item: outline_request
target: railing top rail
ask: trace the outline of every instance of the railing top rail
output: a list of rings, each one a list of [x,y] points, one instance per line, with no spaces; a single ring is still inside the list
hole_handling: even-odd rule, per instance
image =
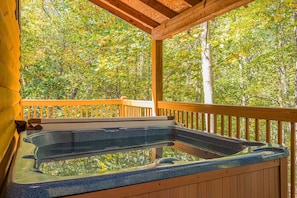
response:
[[[22,105],[25,106],[62,106],[81,105],[100,105],[111,104],[118,105],[122,104],[122,100],[121,99],[117,99],[95,100],[28,100],[24,99],[26,100],[22,100]]]
[[[148,101],[136,100],[125,100],[127,99],[123,100],[123,105],[126,105],[136,107],[151,108],[153,108],[153,104],[154,105],[152,101]]]
[[[197,112],[201,112],[213,114],[222,115],[242,117],[260,119],[270,120],[274,120],[290,122],[297,122],[297,109],[293,108],[283,108],[261,107],[257,107],[237,106],[227,105],[205,104],[187,103],[159,101],[157,106],[161,109],[168,109],[182,111]]]

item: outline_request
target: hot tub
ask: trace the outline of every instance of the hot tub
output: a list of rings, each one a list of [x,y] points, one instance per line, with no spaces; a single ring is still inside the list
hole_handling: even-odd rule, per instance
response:
[[[20,133],[19,147],[9,175],[6,194],[8,198],[57,197],[145,197],[149,195],[153,197],[210,197],[254,197],[286,197],[286,173],[288,150],[280,145],[274,145],[228,138],[195,130],[191,130],[175,125],[174,122],[162,117],[163,118],[129,119],[119,119],[83,120],[79,119],[67,120],[42,120],[43,130],[28,130]],[[87,165],[81,165],[82,161],[88,161]]]

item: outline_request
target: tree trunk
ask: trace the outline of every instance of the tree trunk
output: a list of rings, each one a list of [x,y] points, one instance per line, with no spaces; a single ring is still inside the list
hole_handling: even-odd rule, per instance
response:
[[[209,39],[209,22],[205,22],[200,25],[203,31],[201,34],[202,52],[201,59],[202,57],[202,74],[203,78],[204,98],[204,103],[208,104],[212,104],[213,102],[213,86],[212,71],[212,67],[211,54],[210,45],[208,41]]]
[[[207,104],[212,104],[213,102],[213,87],[212,70],[211,51],[209,41],[210,32],[209,31],[209,22],[205,22],[200,25],[202,29],[201,37],[202,51],[201,59],[202,63],[202,73],[203,79],[204,99],[204,103]],[[210,129],[206,129],[210,132],[214,132],[214,122],[213,115],[207,115],[210,116]],[[208,123],[206,123],[206,126],[208,126]]]
[[[245,93],[245,82],[244,78],[243,65],[242,63],[239,63],[239,80],[240,84],[241,94],[242,99],[241,100],[241,104],[242,106],[246,106],[247,102],[246,96]]]
[[[278,96],[279,106],[282,107],[290,107],[289,92],[288,93],[289,88],[289,84],[288,77],[287,67],[283,60],[285,59],[285,58],[283,54],[284,53],[280,52],[278,57],[279,61],[278,73],[279,79],[279,88],[278,86],[279,92]],[[280,49],[280,51],[282,51],[283,45],[283,40],[282,35],[284,35],[284,33],[283,24],[280,22],[276,22],[277,29],[276,36],[277,39],[276,44],[276,48]],[[284,9],[282,8],[283,4],[283,2],[282,0],[279,2],[279,6],[278,9],[280,10]],[[280,11],[279,11],[280,13],[282,12]]]
[[[78,88],[77,87],[73,89],[72,92],[71,98],[72,100],[75,99],[76,96],[78,91]]]
[[[294,88],[295,94],[294,93],[295,100],[295,106],[297,109],[297,58],[296,58],[295,69],[295,90]],[[295,37],[296,51],[296,56],[294,56],[297,57],[297,27],[296,25],[294,29],[295,33]],[[293,15],[295,23],[297,22],[297,13],[295,9],[293,11]]]

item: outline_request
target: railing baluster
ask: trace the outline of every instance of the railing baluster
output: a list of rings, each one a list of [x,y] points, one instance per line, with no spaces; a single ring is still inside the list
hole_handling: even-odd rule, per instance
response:
[[[198,131],[199,129],[199,113],[197,112],[195,113],[196,117],[196,121],[195,126]]]
[[[221,115],[221,135],[224,135],[224,127],[225,129],[224,122],[224,115]]]
[[[102,119],[103,115],[103,109],[102,111],[103,107],[101,104],[100,109],[100,116]],[[127,107],[126,106],[123,108],[127,110]],[[126,114],[126,116],[127,116],[127,115]]]
[[[248,140],[250,140],[250,136],[249,123],[249,118],[245,118],[245,138]]]
[[[65,105],[62,106],[64,112],[64,116],[62,117],[67,118],[67,108],[66,110],[67,106]]]
[[[55,108],[56,107],[52,106],[52,117],[55,118]]]
[[[180,120],[183,125],[184,123],[184,118],[183,111],[180,111]]]
[[[89,105],[87,105],[85,106],[86,110],[86,118],[90,117],[89,116]]]
[[[202,131],[205,131],[206,130],[205,119],[205,115],[206,114],[202,113]]]
[[[31,117],[31,106],[28,106],[28,116],[27,114],[28,117],[28,121]]]
[[[40,106],[40,118],[43,118],[43,106]]]
[[[240,118],[238,117],[236,117],[236,138],[240,138],[241,134],[240,136]]]
[[[277,124],[278,138],[277,142],[279,143],[277,144],[283,144],[283,135],[282,131],[283,131],[282,121],[278,121]]]
[[[93,106],[91,105],[89,105],[88,108],[90,115],[91,119],[93,116]]]
[[[185,121],[186,127],[187,129],[189,125],[188,122],[188,112],[185,112]]]
[[[210,132],[211,132],[211,123],[210,125],[211,120],[210,117],[211,119],[211,114],[207,113],[207,131]]]
[[[193,129],[193,126],[194,122],[193,124],[194,120],[193,112],[190,112],[190,128]]]
[[[232,137],[232,117],[230,116],[228,116],[228,136],[231,137]]]
[[[34,118],[38,117],[36,115],[36,106],[34,106],[33,109],[33,118]]]
[[[259,131],[259,119],[255,119],[255,140],[258,141],[260,140]]]
[[[150,117],[151,115],[151,109],[149,108],[145,108],[145,115],[146,117]]]
[[[270,120],[266,120],[266,142],[271,143],[271,131]]]
[[[47,106],[46,111],[46,117],[49,118],[49,106]],[[29,119],[29,118],[28,117],[28,119]]]
[[[215,114],[213,115],[214,127],[214,133],[217,134],[217,115]]]
[[[73,105],[70,105],[69,114],[71,119],[72,117],[73,119]]]
[[[108,117],[108,105],[105,105],[105,117]],[[134,115],[134,111],[135,111],[134,108],[132,108],[132,115],[131,116],[133,116]],[[133,111],[134,110],[134,111]]]

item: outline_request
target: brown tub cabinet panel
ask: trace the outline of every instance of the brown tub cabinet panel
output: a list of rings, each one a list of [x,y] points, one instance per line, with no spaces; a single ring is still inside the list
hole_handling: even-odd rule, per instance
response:
[[[70,196],[73,198],[91,198],[100,197],[145,198],[185,198],[183,197],[192,198],[251,198],[287,198],[287,158],[275,160],[254,164],[226,169],[219,170],[179,177],[150,182],[112,189],[104,190],[96,192]]]

